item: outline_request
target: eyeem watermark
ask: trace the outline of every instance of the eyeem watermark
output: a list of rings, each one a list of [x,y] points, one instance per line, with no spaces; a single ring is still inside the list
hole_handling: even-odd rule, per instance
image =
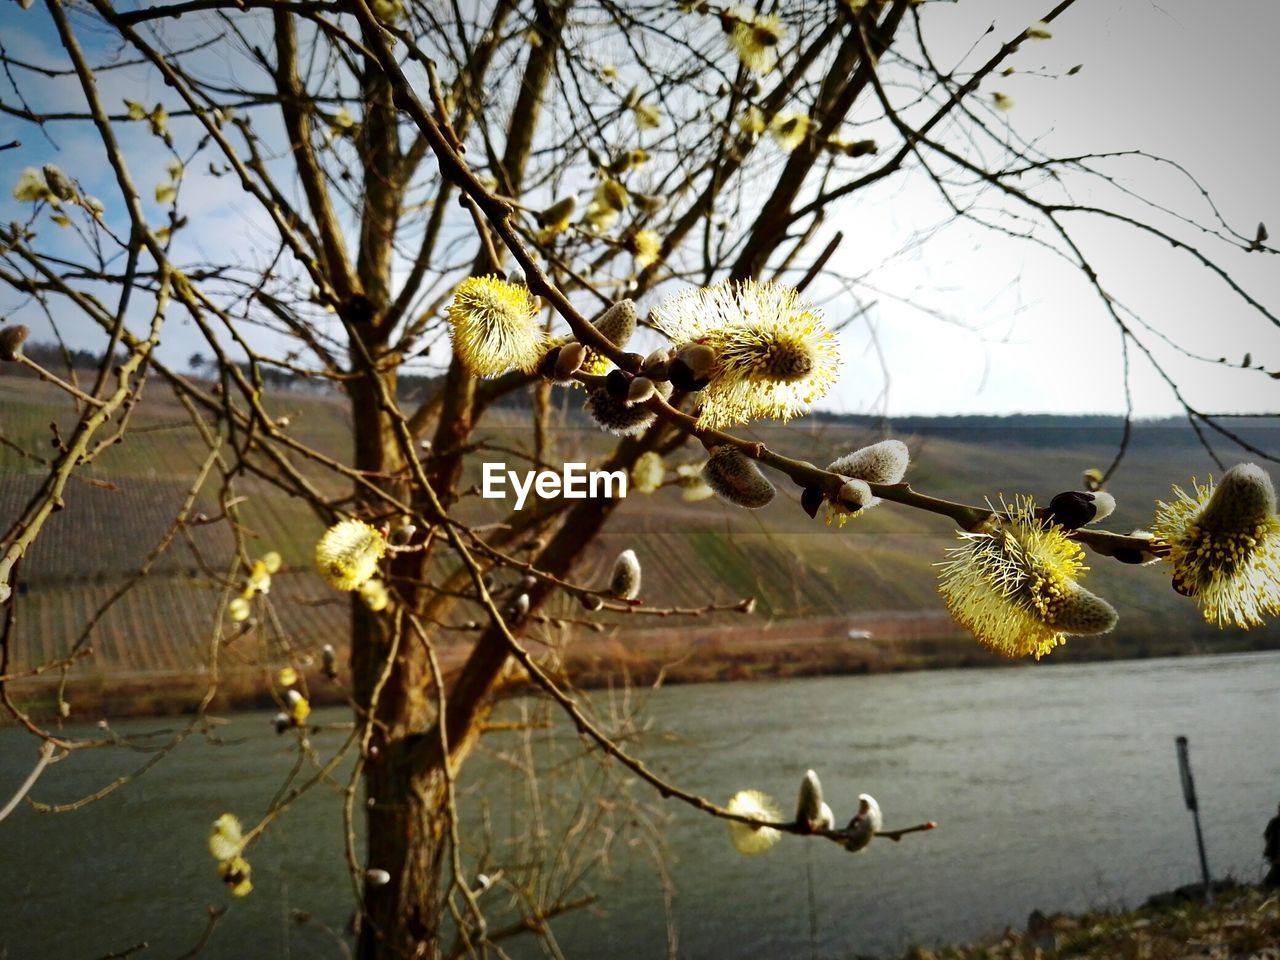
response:
[[[566,462],[561,472],[550,470],[517,472],[508,470],[505,462],[484,462],[482,469],[481,496],[487,499],[506,499],[508,481],[516,497],[514,510],[521,511],[531,491],[543,499],[564,498],[568,499],[605,498],[625,498],[627,494],[627,475],[625,471],[588,471],[586,463]]]

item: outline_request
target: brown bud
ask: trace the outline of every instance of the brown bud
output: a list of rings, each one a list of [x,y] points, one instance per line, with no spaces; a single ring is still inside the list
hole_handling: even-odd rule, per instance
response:
[[[0,360],[12,362],[17,360],[22,351],[22,345],[29,335],[29,327],[19,324],[0,329]]]
[[[803,509],[810,518],[816,518],[817,511],[821,506],[825,498],[821,488],[815,486],[811,486],[804,489],[801,496],[801,504]]]
[[[627,400],[631,403],[641,403],[647,400],[654,395],[655,391],[654,382],[644,377],[637,377],[631,381],[628,389]]]
[[[398,546],[402,546],[410,543],[417,529],[416,525],[412,524],[404,524],[391,531],[388,540],[392,545]]]
[[[648,374],[656,369],[660,368],[665,371],[665,367],[671,356],[671,352],[669,348],[660,348],[647,355],[642,362],[641,371]]]
[[[77,193],[74,183],[61,169],[52,164],[45,164],[42,171],[46,182],[52,193],[60,200],[68,201],[74,198]]]
[[[583,344],[575,341],[564,345],[560,350],[554,365],[554,380],[567,383],[581,367],[586,355],[586,349]]]
[[[615,399],[624,400],[628,397],[630,386],[630,379],[620,370],[615,369],[606,374],[605,386],[607,393]]]
[[[709,381],[715,358],[714,350],[703,344],[690,344],[680,350],[670,364],[669,373],[672,384],[678,389],[691,392],[701,390]]]

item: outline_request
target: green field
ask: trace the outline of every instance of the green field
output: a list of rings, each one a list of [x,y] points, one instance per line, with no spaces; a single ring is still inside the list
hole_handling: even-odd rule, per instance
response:
[[[223,590],[216,584],[228,569],[235,544],[226,524],[187,525],[175,532],[172,525],[206,453],[181,406],[156,382],[134,413],[127,436],[82,471],[22,564],[9,669],[16,672],[91,647],[71,671],[86,689],[108,689],[117,682],[200,676],[208,669]],[[788,485],[765,511],[745,511],[713,499],[689,505],[675,488],[629,496],[578,571],[579,582],[601,584],[618,549],[634,547],[644,567],[644,599],[654,606],[693,606],[757,598],[754,618],[725,613],[696,623],[719,630],[775,624],[773,646],[787,623],[826,623],[819,633],[833,636],[832,624],[910,615],[918,625],[910,639],[968,644],[946,625],[934,587],[935,567],[952,537],[946,520],[888,504],[840,528],[809,520],[798,506],[799,491]],[[911,420],[892,430],[914,453],[909,479],[921,491],[976,503],[1029,492],[1041,500],[1078,485],[1082,469],[1109,464],[1119,437],[1118,423],[1098,418],[1013,418],[1002,420]],[[255,679],[285,660],[306,664],[326,641],[341,647],[347,616],[345,600],[326,588],[310,570],[311,549],[323,525],[307,506],[250,474],[237,478],[238,514],[250,556],[277,549],[286,562],[254,629],[221,646],[220,668]],[[1280,634],[1273,626],[1240,639],[1208,628],[1159,568],[1132,568],[1094,557],[1090,584],[1121,610],[1120,641],[1168,650],[1171,636],[1197,649],[1279,644]],[[0,529],[7,529],[39,486],[53,422],[71,424],[61,393],[25,377],[6,376],[0,387]],[[1154,500],[1168,495],[1170,484],[1213,473],[1213,465],[1185,423],[1139,424],[1126,460],[1110,485],[1120,505],[1108,528],[1123,531],[1149,523]],[[777,450],[821,464],[881,435],[870,423],[816,417],[804,424],[760,429],[756,435]],[[339,458],[345,455],[348,416],[342,399],[281,393],[267,398],[273,414],[290,416],[293,435]],[[565,401],[552,459],[597,459],[607,450],[606,439],[583,420],[573,393]],[[558,646],[576,635],[593,656],[592,676],[601,674],[602,643],[652,635],[652,618],[603,617],[608,634],[558,629],[541,638]],[[505,408],[493,412],[484,436],[498,445],[529,448],[528,414]],[[1280,425],[1256,420],[1248,437],[1267,449],[1280,449]],[[195,511],[218,514],[216,476],[197,494]],[[464,502],[463,516],[501,519],[494,502]],[[118,595],[170,534],[172,542],[131,590]],[[566,599],[550,607],[552,615],[582,618],[577,603]],[[698,452],[687,448],[671,462],[696,462]],[[327,493],[343,493],[332,478],[318,477]],[[811,651],[812,629],[797,644]],[[668,643],[662,656],[679,656]]]

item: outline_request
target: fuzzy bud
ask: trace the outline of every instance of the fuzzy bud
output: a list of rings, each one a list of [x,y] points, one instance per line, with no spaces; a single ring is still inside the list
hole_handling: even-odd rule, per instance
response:
[[[23,344],[29,334],[29,327],[20,324],[0,328],[0,361],[12,362],[17,360],[21,354]]]
[[[822,786],[815,771],[808,770],[801,784],[797,804],[796,820],[801,827],[811,832],[834,829],[834,818],[831,809],[823,800]]]
[[[895,484],[901,482],[909,465],[910,459],[908,448],[901,441],[889,439],[859,449],[835,460],[827,467],[829,471],[870,483],[883,484]]]
[[[1109,603],[1077,584],[1071,583],[1061,598],[1055,615],[1054,626],[1065,633],[1083,636],[1094,636],[1110,632],[1118,621],[1118,613]]]
[[[752,460],[734,445],[721,445],[711,450],[709,458],[702,471],[702,478],[715,492],[728,501],[748,509],[762,508],[772,501],[777,491]]]
[[[631,473],[632,488],[636,491],[642,493],[651,493],[660,488],[666,478],[666,465],[661,455],[655,451],[648,451],[640,456],[633,467]]]
[[[879,500],[873,496],[869,486],[865,481],[858,479],[848,479],[839,490],[834,505],[851,513],[856,513],[876,504]]]
[[[417,529],[416,525],[412,524],[403,524],[395,529],[388,535],[388,542],[394,546],[404,546],[410,543]]]
[[[546,228],[557,231],[565,228],[569,224],[576,207],[576,197],[572,195],[556,202],[536,215],[536,219],[540,227]]]
[[[580,370],[586,357],[587,350],[583,344],[575,341],[567,344],[560,348],[554,364],[553,377],[557,382],[566,383],[570,381],[575,373]]]
[[[868,484],[896,484],[902,481],[910,461],[909,451],[901,441],[889,439],[858,449],[835,460],[828,466],[828,470],[849,478],[828,508],[828,523],[837,518],[841,526],[853,514],[875,506],[881,501],[873,495]]]
[[[337,678],[338,674],[337,655],[334,647],[330,644],[325,644],[322,650],[322,668],[323,672],[328,679],[333,680]]]
[[[378,868],[372,868],[366,870],[364,875],[366,883],[371,886],[378,887],[387,885],[391,879],[391,875],[387,870]]]
[[[1200,524],[1204,527],[1216,531],[1248,530],[1268,520],[1276,511],[1276,496],[1270,476],[1256,464],[1246,463],[1234,466],[1222,476],[1200,518]]]
[[[858,852],[868,846],[883,824],[882,812],[876,800],[868,794],[860,794],[859,799],[859,811],[844,830],[846,835],[843,845],[851,852]]]
[[[598,611],[603,605],[603,600],[598,596],[594,594],[585,593],[579,595],[579,601],[582,607],[589,611]]]
[[[620,600],[633,601],[639,597],[641,586],[641,567],[634,550],[628,549],[621,552],[615,560],[611,574],[609,588],[609,593]]]
[[[603,429],[620,436],[631,436],[641,433],[653,423],[656,417],[655,413],[642,405],[629,405],[626,400],[611,396],[607,389],[596,389],[588,392],[585,404],[585,408],[596,424]],[[671,385],[667,383],[655,384],[657,394],[666,398],[671,394]]]
[[[528,594],[522,592],[516,596],[507,609],[507,614],[508,618],[516,620],[522,619],[528,614],[531,604]]]
[[[837,139],[827,140],[827,148],[851,158],[855,158],[875,154],[879,151],[877,141],[873,139],[864,139],[852,141],[845,141]]]
[[[611,305],[594,323],[595,328],[607,339],[619,348],[625,347],[637,328],[637,314],[634,300],[622,299]]]
[[[61,169],[51,163],[43,166],[45,181],[51,191],[59,200],[70,201],[78,194],[73,182]]]

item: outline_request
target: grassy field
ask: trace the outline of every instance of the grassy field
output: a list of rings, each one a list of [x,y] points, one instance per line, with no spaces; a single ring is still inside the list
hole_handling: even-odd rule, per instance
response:
[[[916,948],[905,954],[901,960],[1035,960],[1039,958],[1094,960],[1270,960],[1280,957],[1280,894],[1243,885],[1215,882],[1215,903],[1207,907],[1193,888],[1152,898],[1144,907],[1134,911],[1089,913],[1077,916],[1062,914],[1038,918],[1033,930],[1009,930],[999,938],[979,944],[959,945],[937,949]]]
[[[953,539],[947,522],[886,504],[840,529],[809,520],[798,507],[799,490],[783,486],[774,504],[762,511],[744,511],[716,500],[685,504],[676,488],[629,496],[578,572],[579,582],[602,583],[617,550],[634,547],[644,567],[644,599],[657,606],[694,606],[757,598],[754,617],[731,614],[680,622],[623,616],[593,618],[601,631],[548,626],[532,629],[531,641],[559,658],[578,680],[600,684],[625,669],[635,679],[693,680],[991,663],[991,659],[949,623],[935,591],[936,563]],[[136,410],[124,442],[108,447],[68,488],[65,509],[54,516],[22,564],[9,669],[17,671],[80,651],[71,675],[73,700],[96,704],[115,695],[122,705],[188,702],[208,669],[223,591],[213,585],[229,566],[234,544],[225,524],[185,525],[157,556],[206,453],[182,408],[156,383]],[[1042,500],[1077,485],[1083,468],[1108,464],[1120,435],[1114,421],[1019,418],[1004,421],[912,420],[893,432],[913,450],[912,481],[922,491],[973,502],[1030,492]],[[262,702],[272,666],[288,661],[307,667],[326,641],[342,647],[347,605],[310,571],[312,547],[323,526],[308,507],[250,474],[236,481],[251,554],[277,549],[286,561],[254,629],[221,646],[226,693],[243,702]],[[1122,625],[1115,636],[1070,646],[1063,656],[1133,656],[1280,645],[1275,627],[1242,635],[1208,629],[1161,569],[1124,567],[1095,558],[1091,584],[1120,608]],[[71,422],[61,394],[28,378],[7,376],[0,380],[0,525],[6,530],[41,482],[53,424]],[[1127,530],[1149,522],[1154,500],[1168,495],[1170,483],[1208,476],[1213,466],[1185,424],[1157,423],[1137,427],[1128,457],[1110,487],[1120,503],[1112,529]],[[822,463],[881,435],[872,424],[816,417],[803,425],[761,428],[755,435],[783,452]],[[339,458],[346,456],[348,416],[342,399],[286,393],[267,399],[273,414],[289,416],[293,434]],[[606,440],[580,417],[571,394],[555,437],[554,459],[599,459]],[[527,417],[516,410],[499,410],[484,437],[497,445],[528,448]],[[1251,426],[1251,439],[1270,449],[1280,448],[1280,426],[1260,421]],[[473,499],[463,504],[464,515],[498,520],[497,504]],[[196,493],[195,510],[217,515],[216,483]],[[582,609],[567,599],[549,609],[551,615],[581,620]],[[459,630],[445,657],[457,662],[469,634]],[[846,630],[861,623],[873,639],[850,641]],[[342,486],[322,477],[325,492],[341,495]],[[148,575],[122,593],[148,561]],[[690,449],[672,463],[699,459]]]

